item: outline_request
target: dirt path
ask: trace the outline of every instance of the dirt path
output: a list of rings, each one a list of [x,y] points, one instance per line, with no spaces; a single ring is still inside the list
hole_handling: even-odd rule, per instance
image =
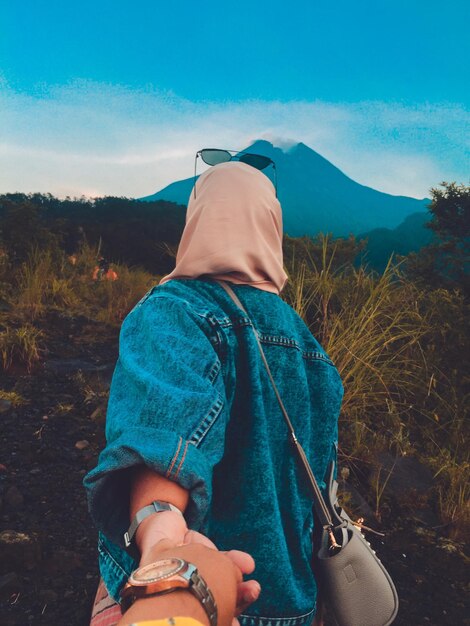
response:
[[[43,366],[31,374],[19,371],[0,376],[0,389],[14,390],[30,402],[18,408],[0,402],[0,518],[2,531],[11,530],[24,536],[1,533],[4,540],[0,562],[0,623],[4,626],[25,626],[29,624],[67,626],[86,626],[98,578],[96,555],[96,533],[89,520],[82,480],[85,473],[94,465],[104,440],[103,436],[106,394],[117,353],[118,330],[81,318],[70,319],[60,314],[51,314],[44,322],[48,349]],[[465,559],[460,547],[412,520],[395,517],[385,545],[375,542],[379,554],[387,565],[396,581],[401,601],[401,609],[396,625],[470,625],[469,613],[464,604],[464,593],[468,578]],[[21,544],[5,543],[15,537]]]

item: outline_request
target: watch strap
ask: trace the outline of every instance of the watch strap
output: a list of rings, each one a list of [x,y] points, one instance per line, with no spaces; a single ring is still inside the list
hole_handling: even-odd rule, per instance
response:
[[[194,565],[188,564],[193,570],[190,574],[190,584],[189,589],[194,596],[199,600],[208,615],[210,626],[217,626],[217,619],[218,615],[216,601],[205,581],[200,575]]]
[[[133,548],[133,539],[138,528],[144,519],[155,513],[166,511],[173,511],[183,515],[180,509],[170,503],[161,501],[153,501],[151,504],[144,507],[137,512],[128,529],[124,534],[124,540],[125,546],[131,553],[133,557],[135,552]]]
[[[186,567],[184,571],[176,571],[175,576],[183,578],[186,582],[186,586],[183,587],[176,583],[174,587],[167,588],[157,591],[151,591],[145,585],[139,588],[132,584],[129,580],[120,592],[121,601],[121,612],[124,614],[135,601],[140,599],[163,595],[176,590],[186,590],[196,597],[203,607],[209,619],[210,626],[217,626],[218,616],[217,604],[213,595],[204,579],[199,573],[197,567],[193,564],[183,559],[182,562]],[[145,566],[146,567],[157,564],[158,562]]]

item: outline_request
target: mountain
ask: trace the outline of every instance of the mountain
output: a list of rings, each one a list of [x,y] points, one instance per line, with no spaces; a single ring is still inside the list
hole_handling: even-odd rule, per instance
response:
[[[278,195],[283,209],[284,231],[292,236],[314,235],[320,232],[330,232],[336,236],[346,236],[352,233],[357,234],[379,228],[395,228],[410,214],[426,211],[429,200],[425,199],[420,200],[404,196],[396,196],[380,192],[355,182],[315,151],[301,142],[287,150],[276,147],[268,141],[258,140],[243,151],[269,156],[276,164],[278,183]],[[191,177],[171,184],[155,194],[140,199],[150,201],[162,199],[186,205],[195,179]],[[267,168],[266,173],[272,179],[271,168]]]
[[[392,254],[404,256],[412,252],[414,252],[431,243],[435,236],[432,230],[431,230],[424,225],[430,220],[429,212],[419,212],[408,216],[399,226],[394,229],[382,228],[375,229],[369,232],[358,235],[358,239],[367,239],[367,244],[363,254],[361,256],[361,261],[366,263],[373,268],[379,271],[384,270]]]

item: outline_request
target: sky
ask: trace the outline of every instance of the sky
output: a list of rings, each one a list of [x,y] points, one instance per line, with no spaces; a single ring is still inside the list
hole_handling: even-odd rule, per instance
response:
[[[283,147],[302,141],[335,164],[354,180],[388,193],[424,197],[444,179],[468,183],[470,169],[469,50],[470,3],[462,0],[402,0],[270,1],[239,0],[235,2],[136,0],[22,0],[0,0],[0,192],[49,192],[59,196],[147,196],[177,179],[191,177],[195,152],[204,147],[242,149],[260,137]]]

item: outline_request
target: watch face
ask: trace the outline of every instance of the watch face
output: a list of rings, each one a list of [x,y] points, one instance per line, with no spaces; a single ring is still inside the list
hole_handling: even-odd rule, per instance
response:
[[[149,583],[168,578],[180,572],[186,565],[184,560],[176,558],[172,558],[158,561],[137,569],[131,575],[129,581],[135,584],[145,585]]]

